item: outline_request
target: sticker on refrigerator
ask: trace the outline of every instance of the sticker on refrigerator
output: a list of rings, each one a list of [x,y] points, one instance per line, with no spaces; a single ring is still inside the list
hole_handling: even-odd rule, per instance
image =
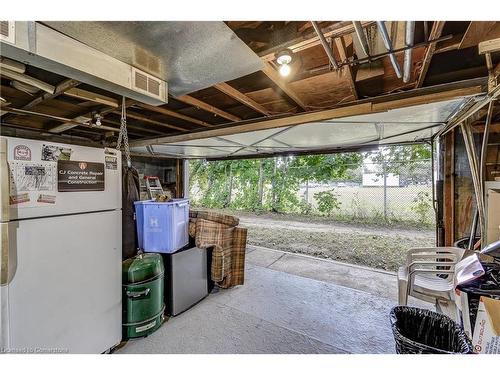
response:
[[[105,156],[105,161],[106,169],[115,170],[117,170],[117,157],[113,156]]]
[[[10,205],[13,205],[25,203],[30,201],[30,198],[28,193],[21,193],[23,194],[11,195],[9,201]]]
[[[47,204],[55,204],[55,195],[50,193],[55,193],[56,185],[56,166],[51,162],[39,162],[9,161],[10,181],[10,205],[21,205],[24,207],[34,207],[43,206]]]
[[[19,145],[15,146],[13,151],[14,155],[14,160],[18,160],[31,161],[31,150],[28,146],[24,145]]]
[[[10,183],[10,190],[13,196],[19,192],[32,191],[54,191],[56,184],[56,173],[55,164],[44,162],[9,162],[11,178]]]
[[[43,161],[51,161],[66,160],[70,160],[72,151],[71,148],[51,145],[42,144],[42,157],[41,157]]]
[[[56,200],[56,196],[55,195],[39,194],[37,201],[37,202],[42,203],[46,203],[55,204]]]

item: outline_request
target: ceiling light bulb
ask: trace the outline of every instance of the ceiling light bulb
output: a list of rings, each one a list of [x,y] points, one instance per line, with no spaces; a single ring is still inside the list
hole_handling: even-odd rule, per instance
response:
[[[289,75],[291,71],[291,69],[289,65],[288,64],[284,64],[279,67],[279,72],[281,76],[285,77]]]
[[[277,54],[277,56],[276,60],[279,65],[282,65],[291,63],[292,59],[292,51],[288,49],[284,49]]]

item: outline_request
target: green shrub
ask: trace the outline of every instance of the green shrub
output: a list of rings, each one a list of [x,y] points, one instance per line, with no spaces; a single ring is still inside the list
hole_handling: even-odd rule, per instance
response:
[[[428,221],[428,216],[430,211],[432,207],[432,201],[429,192],[420,191],[417,195],[413,200],[413,204],[410,209],[417,214],[419,218],[419,223],[426,224]]]
[[[334,210],[340,209],[341,203],[338,199],[338,195],[334,193],[334,189],[330,189],[332,190],[323,191],[315,193],[314,196],[317,202],[320,213],[327,216],[331,216]]]
[[[300,201],[298,207],[300,214],[306,215],[310,215],[312,212],[312,208],[313,210],[312,204],[303,199],[303,200]]]

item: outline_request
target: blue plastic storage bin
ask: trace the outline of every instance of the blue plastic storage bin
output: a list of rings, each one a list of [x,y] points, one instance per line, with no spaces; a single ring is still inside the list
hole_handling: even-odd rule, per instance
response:
[[[156,202],[152,200],[134,202],[136,214],[136,220],[139,248],[146,252],[172,253],[180,249],[188,244],[189,204],[189,200],[185,199],[174,199],[173,201],[167,202]]]

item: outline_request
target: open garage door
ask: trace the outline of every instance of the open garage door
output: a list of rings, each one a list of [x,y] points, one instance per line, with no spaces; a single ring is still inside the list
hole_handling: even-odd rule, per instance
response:
[[[132,152],[139,154],[162,156],[160,155],[187,158],[225,158],[248,157],[258,155],[264,156],[291,153],[316,152],[332,152],[357,149],[371,148],[381,145],[421,142],[429,139],[440,130],[445,123],[466,104],[467,98],[451,100],[391,110],[379,113],[345,117],[319,122],[315,122],[298,125],[219,136],[206,137],[192,140],[170,142],[166,141],[160,143],[141,146],[132,147]]]

